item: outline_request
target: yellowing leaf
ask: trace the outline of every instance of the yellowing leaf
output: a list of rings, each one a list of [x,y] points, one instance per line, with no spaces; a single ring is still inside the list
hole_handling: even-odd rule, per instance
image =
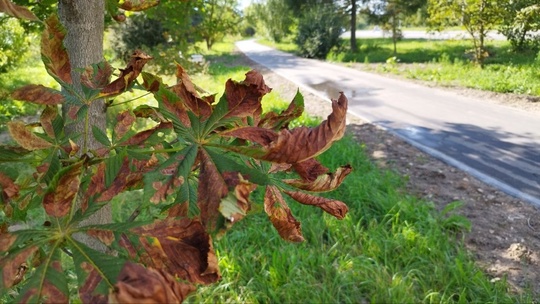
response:
[[[40,85],[35,85],[31,84],[22,87],[14,91],[11,95],[13,99],[31,102],[38,104],[45,105],[56,105],[64,103],[64,98],[60,92],[56,90]]]
[[[71,71],[71,67],[67,51],[63,44],[66,32],[56,15],[54,15],[45,20],[46,26],[42,34],[41,49],[42,60],[48,73],[57,80],[68,84],[72,84]]]
[[[35,150],[46,149],[52,147],[52,144],[36,135],[26,127],[25,123],[20,121],[13,121],[7,123],[8,129],[11,136],[20,146],[26,149],[31,151]]]
[[[348,102],[346,96],[341,94],[338,100],[332,100],[333,111],[324,122],[315,128],[301,127],[292,130],[284,129],[277,133],[271,130],[257,127],[247,127],[235,129],[231,131],[221,133],[222,136],[236,137],[254,142],[262,146],[261,148],[253,147],[245,148],[228,147],[228,149],[242,153],[257,158],[278,163],[288,163],[292,164],[300,162],[316,156],[327,150],[333,142],[341,138],[345,132],[347,107]]]
[[[288,241],[295,242],[300,242],[304,241],[300,227],[301,225],[294,217],[291,211],[278,188],[274,186],[267,186],[264,199],[264,208],[270,219],[270,220],[282,238]]]
[[[24,19],[32,21],[39,21],[39,19],[28,9],[22,6],[17,5],[12,2],[13,1],[5,0],[0,0],[0,12],[3,12],[9,15],[17,18]]]
[[[158,270],[151,268],[145,268],[141,265],[127,262],[123,267],[114,288],[109,295],[109,303],[182,303],[188,295],[196,290],[195,285],[178,282],[173,276],[162,270]]]
[[[122,93],[128,89],[138,76],[141,72],[144,66],[152,57],[140,50],[136,50],[131,56],[131,58],[128,64],[125,69],[121,70],[121,73],[119,77],[111,83],[104,87],[101,91],[99,95],[101,97],[110,97],[118,95]]]
[[[159,4],[161,0],[124,0],[119,2],[119,7],[122,9],[129,11],[142,11],[155,6]]]

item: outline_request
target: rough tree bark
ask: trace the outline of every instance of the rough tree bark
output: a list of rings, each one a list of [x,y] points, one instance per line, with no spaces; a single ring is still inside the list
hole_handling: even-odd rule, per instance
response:
[[[351,19],[350,23],[351,31],[350,44],[350,48],[351,52],[356,52],[357,50],[356,32],[357,16],[357,0],[352,0],[351,3],[352,7],[351,8]]]
[[[68,52],[72,68],[72,77],[74,85],[80,87],[80,75],[75,69],[85,67],[103,60],[103,49],[105,0],[59,0],[59,13],[60,19],[67,31],[67,33],[64,44]],[[103,99],[93,101],[88,111],[89,125],[98,127],[104,131],[106,127],[106,107]],[[112,218],[110,205],[108,205],[92,216],[82,224],[100,224],[112,222]],[[85,126],[84,122],[71,124],[65,128],[67,133],[70,137],[81,135],[75,141],[82,149],[85,142]],[[96,240],[82,236],[78,238],[87,245],[93,248],[101,251],[105,251],[105,247]],[[101,146],[94,138],[90,132],[86,138],[87,149],[92,150]],[[64,106],[63,111],[64,115],[67,113],[68,109]]]

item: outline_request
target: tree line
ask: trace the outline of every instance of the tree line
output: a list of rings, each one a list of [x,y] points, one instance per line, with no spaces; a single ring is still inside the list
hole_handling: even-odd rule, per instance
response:
[[[357,40],[354,32],[361,25],[378,25],[384,30],[390,32],[394,43],[394,53],[397,53],[397,41],[402,38],[402,26],[422,26],[434,31],[440,31],[453,27],[463,27],[474,44],[472,60],[480,65],[488,55],[485,45],[486,38],[489,31],[497,31],[506,36],[514,51],[519,52],[532,50],[537,52],[539,45],[539,40],[535,33],[540,29],[540,7],[536,0],[503,1],[485,0],[411,0],[301,0],[297,1],[287,0],[268,0],[254,2],[246,11],[246,18],[264,35],[277,42],[292,35],[299,48],[301,55],[308,57],[324,58],[328,50],[337,46],[339,42],[333,29],[338,28],[350,30],[349,50],[354,53],[357,49]],[[318,53],[310,50],[315,45],[321,49]],[[320,30],[313,29],[317,24],[325,24]],[[305,37],[309,32],[309,38]]]

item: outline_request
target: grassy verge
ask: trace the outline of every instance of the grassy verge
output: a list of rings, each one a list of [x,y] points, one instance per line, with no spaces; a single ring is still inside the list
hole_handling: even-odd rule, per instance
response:
[[[346,137],[321,156],[320,160],[331,169],[350,162],[355,170],[338,190],[327,195],[347,202],[351,211],[343,221],[339,221],[317,209],[290,202],[294,214],[301,222],[306,241],[302,244],[290,244],[280,239],[263,210],[261,193],[255,194],[252,200],[255,205],[252,213],[214,244],[219,256],[223,279],[219,284],[201,288],[189,301],[193,303],[213,303],[217,302],[252,303],[270,302],[287,303],[318,303],[355,302],[399,303],[438,302],[442,303],[527,302],[533,300],[531,295],[512,295],[504,281],[493,282],[476,266],[472,257],[464,248],[460,238],[471,225],[465,218],[453,214],[452,209],[460,206],[457,202],[442,213],[437,213],[431,204],[404,193],[404,178],[387,171],[382,171],[370,162],[363,148],[350,137]],[[216,77],[204,78],[208,84],[224,75],[235,75],[246,67],[229,67],[220,63],[208,71]],[[284,108],[284,102],[277,96],[264,100],[268,108]],[[303,120],[301,124],[310,124],[309,120]]]
[[[392,41],[388,38],[358,39],[358,51],[353,53],[347,50],[347,41],[343,41],[344,45],[341,49],[330,54],[326,60],[347,63],[362,63],[361,68],[372,72],[397,74],[407,78],[431,82],[444,86],[457,86],[503,93],[513,93],[540,96],[540,75],[538,71],[540,64],[540,59],[535,52],[515,53],[511,51],[509,43],[505,41],[490,41],[487,46],[490,55],[483,68],[471,64],[466,51],[472,48],[472,42],[468,40],[437,40],[407,39],[398,42],[397,49],[398,54],[394,59]],[[261,42],[288,52],[294,52],[294,46],[290,43],[273,44],[265,40]]]

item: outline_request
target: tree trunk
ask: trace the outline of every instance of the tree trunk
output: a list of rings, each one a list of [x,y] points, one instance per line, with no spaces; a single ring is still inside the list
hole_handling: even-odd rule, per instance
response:
[[[80,90],[80,74],[74,69],[81,68],[103,61],[103,48],[105,1],[101,0],[59,0],[59,17],[67,32],[64,43],[69,55],[72,70],[71,75],[76,89]],[[81,121],[66,126],[66,133],[72,138],[78,136],[75,141],[81,149],[82,153],[99,148],[100,144],[93,138],[91,130],[86,126],[96,126],[102,130],[106,130],[106,108],[103,98],[92,102],[88,111],[88,123]],[[107,205],[80,225],[93,224],[102,224],[112,222],[111,207]],[[84,235],[77,238],[87,245],[102,252],[106,249],[101,243]],[[68,108],[63,107],[64,117],[68,111]]]
[[[350,25],[351,27],[350,48],[351,52],[356,52],[357,50],[356,32],[357,14],[357,0],[352,0],[351,3],[352,4],[351,11],[351,21]]]

